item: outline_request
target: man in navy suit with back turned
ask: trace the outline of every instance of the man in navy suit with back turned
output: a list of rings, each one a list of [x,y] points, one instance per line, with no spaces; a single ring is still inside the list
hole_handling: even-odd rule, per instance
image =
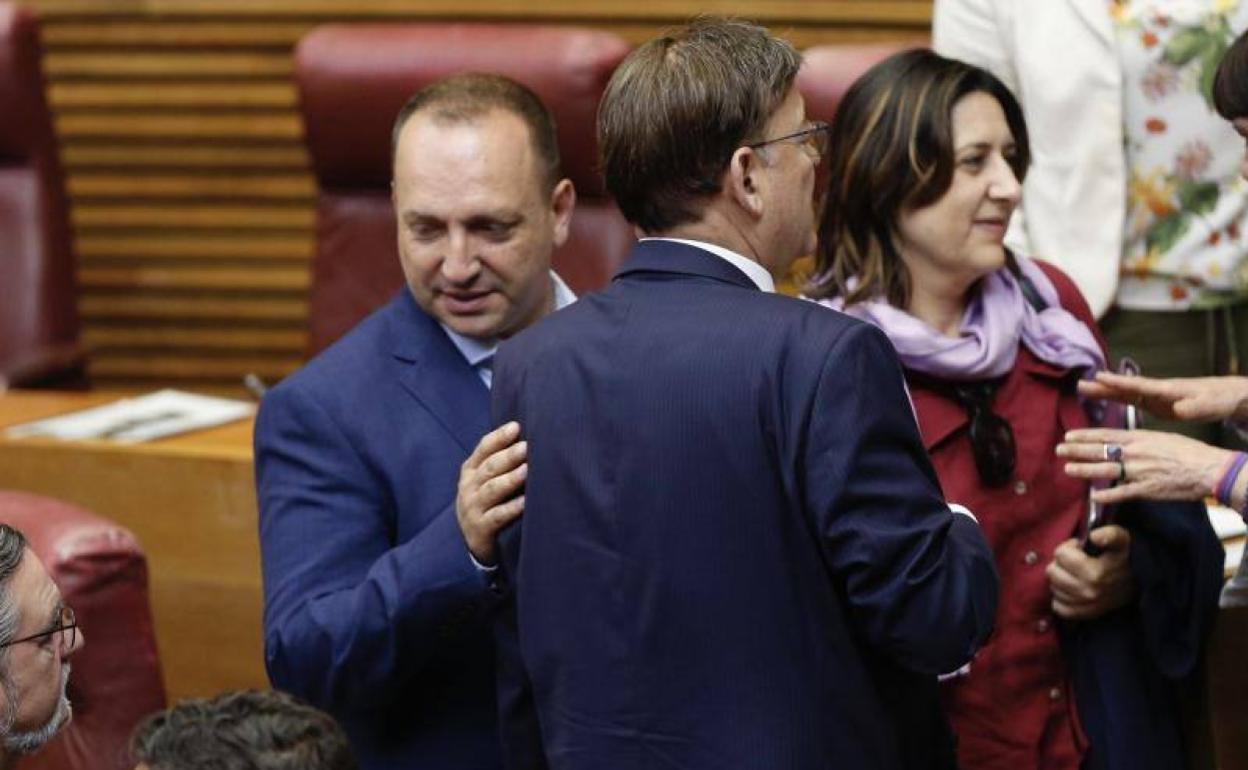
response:
[[[947,507],[922,446],[893,349],[878,330],[816,305],[773,294],[773,278],[814,247],[813,183],[825,132],[808,121],[794,79],[801,59],[790,45],[745,22],[705,19],[637,48],[615,72],[600,108],[597,125],[607,185],[626,217],[646,235],[608,288],[539,323],[501,346],[492,394],[496,420],[519,420],[528,446],[524,516],[501,534],[502,584],[510,597],[498,627],[505,758],[510,768],[856,770],[940,765],[949,759],[948,745],[936,739],[935,677],[965,664],[990,631],[998,593],[993,560],[976,521]]]
[[[364,770],[495,770],[500,766],[492,643],[487,619],[492,596],[482,564],[493,562],[494,531],[521,510],[519,501],[504,501],[522,482],[523,447],[514,426],[488,434],[490,360],[497,343],[573,298],[550,268],[551,251],[565,240],[575,197],[570,180],[561,179],[553,121],[537,97],[524,87],[498,75],[461,75],[431,85],[414,96],[395,121],[393,193],[401,261],[407,285],[391,302],[265,396],[255,434],[265,605],[265,661],[274,686],[294,693],[338,717]]]

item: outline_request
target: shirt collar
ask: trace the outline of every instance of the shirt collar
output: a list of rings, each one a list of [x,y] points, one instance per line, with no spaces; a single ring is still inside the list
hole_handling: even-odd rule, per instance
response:
[[[445,324],[440,324],[452,342],[471,367],[476,367],[494,355],[500,341],[493,338],[481,339],[464,336],[454,331]],[[555,311],[561,309],[569,305],[576,300],[576,296],[565,283],[554,271],[550,271],[554,292]]]
[[[761,291],[774,293],[775,289],[774,279],[768,271],[760,264],[724,247],[704,241],[690,239],[663,237],[647,237],[639,240],[644,241],[670,241],[695,247],[709,252],[725,260],[740,270],[756,284]]]

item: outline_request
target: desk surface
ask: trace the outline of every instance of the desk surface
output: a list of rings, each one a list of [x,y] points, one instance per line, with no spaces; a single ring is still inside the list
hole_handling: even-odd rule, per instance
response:
[[[84,451],[100,450],[170,455],[193,455],[251,462],[253,419],[246,419],[211,428],[138,444],[122,444],[106,441],[78,441],[73,444]],[[121,392],[82,392],[20,391],[8,391],[0,396],[0,428],[60,415],[112,402],[133,394]],[[67,442],[41,438],[4,439],[14,443],[33,443],[64,446]]]
[[[252,420],[243,420],[214,428],[139,444],[5,437],[1,428],[110,402],[127,394],[11,391],[0,397],[0,486],[60,498],[98,513],[133,531],[147,554],[153,615],[166,685],[171,700],[215,694],[226,689],[268,686],[263,668],[261,623],[262,601],[251,441]]]

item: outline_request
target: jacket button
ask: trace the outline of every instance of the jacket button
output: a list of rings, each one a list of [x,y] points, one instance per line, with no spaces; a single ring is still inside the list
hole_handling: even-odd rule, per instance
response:
[[[1062,697],[1062,693],[1061,689],[1057,687],[1054,687],[1049,690],[1048,694],[1050,701],[1059,701]]]
[[[1023,558],[1024,563],[1029,566],[1035,565],[1039,559],[1037,552],[1033,550],[1028,550],[1025,554]]]
[[[1015,482],[1013,489],[1016,495],[1021,496],[1025,495],[1028,491],[1028,487],[1025,481],[1019,480]]]
[[[1038,620],[1036,624],[1036,630],[1040,633],[1044,633],[1048,631],[1050,627],[1050,623],[1048,619],[1044,618]]]

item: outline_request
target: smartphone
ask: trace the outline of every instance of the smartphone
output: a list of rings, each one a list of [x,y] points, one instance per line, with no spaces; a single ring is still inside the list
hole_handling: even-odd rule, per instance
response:
[[[1089,484],[1088,510],[1082,539],[1084,551],[1090,555],[1099,555],[1101,550],[1091,542],[1088,536],[1093,529],[1112,522],[1114,505],[1104,506],[1093,501],[1092,494],[1096,490],[1114,487],[1118,482],[1114,481],[1095,481]],[[1107,401],[1102,420],[1102,427],[1107,427],[1134,430],[1141,428],[1143,418],[1141,410],[1136,405]],[[1137,376],[1141,373],[1138,364],[1128,357],[1123,357],[1119,362],[1118,373],[1127,376]]]

